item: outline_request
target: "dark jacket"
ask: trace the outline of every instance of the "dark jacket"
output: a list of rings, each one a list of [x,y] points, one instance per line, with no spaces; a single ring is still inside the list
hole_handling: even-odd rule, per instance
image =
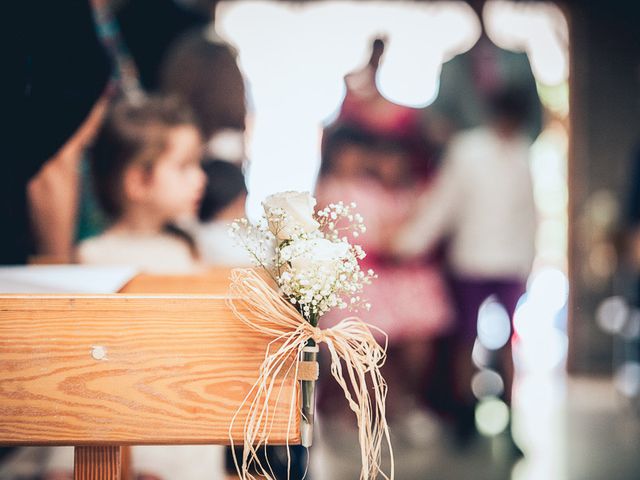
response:
[[[0,23],[3,66],[0,87],[2,98],[2,108],[8,127],[1,130],[3,138],[0,147],[0,264],[25,263],[30,247],[26,200],[26,185],[48,159],[53,156],[82,123],[108,82],[111,71],[111,63],[97,36],[88,0],[34,1],[7,2]]]

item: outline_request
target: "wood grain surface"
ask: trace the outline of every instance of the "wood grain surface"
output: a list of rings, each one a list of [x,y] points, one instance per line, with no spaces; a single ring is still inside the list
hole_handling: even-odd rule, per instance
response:
[[[123,480],[122,449],[126,447],[112,446],[104,446],[100,447],[76,447],[74,450],[74,480]]]
[[[223,296],[203,295],[180,295],[150,296],[116,294],[79,296],[63,295],[0,295],[0,444],[39,445],[225,444],[229,442],[228,431],[231,419],[255,381],[270,339],[255,332],[234,317]],[[294,413],[291,430],[287,430],[291,393],[298,383],[292,380],[282,385],[283,391],[273,417],[273,427],[269,435],[269,443],[299,443],[299,417]],[[233,433],[234,441],[240,441],[242,421],[238,421]],[[244,418],[245,408],[238,418]]]
[[[147,274],[140,274],[135,277],[121,289],[121,293],[182,294],[216,294],[225,295],[228,293],[231,273],[232,268],[212,268],[198,274],[190,275],[169,275]]]

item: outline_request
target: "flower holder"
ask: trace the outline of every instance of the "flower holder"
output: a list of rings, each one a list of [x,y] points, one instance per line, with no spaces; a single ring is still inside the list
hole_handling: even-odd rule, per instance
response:
[[[355,204],[332,203],[315,213],[316,200],[308,192],[282,192],[267,197],[263,203],[264,215],[259,223],[253,224],[246,219],[238,219],[231,226],[231,234],[252,256],[261,273],[250,269],[237,269],[231,273],[230,304],[239,319],[271,338],[257,381],[245,401],[250,407],[247,417],[233,419],[243,422],[244,435],[242,460],[234,458],[241,480],[254,480],[251,469],[256,470],[262,479],[272,480],[269,463],[262,464],[257,451],[263,446],[271,428],[269,403],[285,393],[275,385],[278,376],[300,381],[300,392],[288,392],[291,400],[299,400],[300,410],[289,409],[290,426],[300,420],[300,444],[305,447],[312,446],[315,411],[315,388],[318,375],[318,344],[324,343],[329,355],[331,375],[341,388],[357,421],[362,463],[360,480],[374,480],[377,476],[393,480],[394,470],[392,450],[385,414],[386,384],[379,371],[385,359],[386,346],[378,344],[372,333],[373,328],[356,316],[347,316],[335,325],[323,329],[319,324],[320,317],[332,309],[368,310],[370,306],[359,295],[375,276],[375,272],[362,270],[359,262],[366,256],[361,246],[349,242],[349,234],[353,240],[366,231],[362,217],[353,211]],[[381,469],[381,456],[383,444],[388,448],[391,460],[391,471],[388,477]],[[291,360],[296,360],[294,367],[289,367]]]
[[[393,453],[385,413],[386,384],[380,373],[380,368],[384,362],[386,348],[377,343],[371,332],[372,327],[356,317],[347,317],[332,327],[321,329],[309,322],[262,277],[252,269],[232,270],[229,304],[237,318],[252,328],[273,339],[267,351],[257,380],[242,406],[249,405],[248,414],[234,417],[230,426],[230,433],[238,420],[244,429],[243,458],[234,458],[241,480],[255,480],[250,471],[254,468],[262,478],[273,480],[268,465],[260,462],[258,451],[266,445],[265,439],[271,428],[273,411],[269,408],[273,400],[282,394],[275,381],[290,376],[301,382],[301,400],[300,413],[291,408],[289,412],[290,426],[295,415],[300,415],[301,444],[307,446],[312,444],[318,344],[324,343],[330,355],[331,375],[343,391],[357,420],[362,462],[361,480],[374,480],[379,476],[385,479],[394,479]],[[383,444],[388,448],[391,465],[390,476],[381,471],[381,456]],[[292,357],[299,359],[293,368],[286,366]],[[296,402],[286,402],[293,407]]]
[[[300,427],[301,445],[305,447],[311,447],[313,442],[313,431],[315,412],[315,388],[318,377],[319,367],[317,359],[319,348],[313,339],[309,339],[306,344],[301,353],[301,359],[298,368],[298,378],[301,382],[301,418]]]

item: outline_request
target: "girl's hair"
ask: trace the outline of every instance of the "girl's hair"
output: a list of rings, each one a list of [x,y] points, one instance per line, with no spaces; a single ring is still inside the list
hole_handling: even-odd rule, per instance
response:
[[[201,221],[211,221],[222,210],[229,205],[241,195],[247,195],[247,190],[245,180],[242,169],[238,166],[225,161],[217,160],[204,161],[203,169],[207,177],[207,183],[200,207],[199,212],[199,217]]]
[[[336,158],[344,147],[349,146],[357,146],[363,148],[372,148],[375,142],[375,136],[361,128],[355,125],[345,123],[335,125],[326,129],[323,135],[322,143],[321,162],[319,176],[323,177],[333,172],[335,168]]]
[[[123,178],[125,170],[132,165],[138,165],[150,171],[167,146],[168,131],[176,127],[194,124],[193,116],[187,108],[174,98],[166,97],[149,97],[139,101],[120,100],[116,102],[109,111],[95,141],[91,158],[91,168],[95,191],[99,202],[105,213],[112,219],[116,219],[122,214],[124,205]]]

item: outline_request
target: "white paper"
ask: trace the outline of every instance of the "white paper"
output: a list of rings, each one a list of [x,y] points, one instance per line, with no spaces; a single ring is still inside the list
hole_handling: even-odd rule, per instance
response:
[[[36,265],[32,266],[8,266],[0,267],[0,293],[67,293],[104,294],[117,292],[138,273],[137,268],[130,266],[96,266],[74,265]]]

